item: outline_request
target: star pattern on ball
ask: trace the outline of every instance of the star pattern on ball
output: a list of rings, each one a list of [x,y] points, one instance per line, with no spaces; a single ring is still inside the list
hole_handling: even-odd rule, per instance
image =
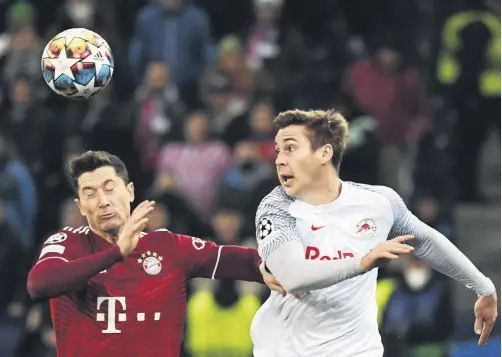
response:
[[[89,98],[94,92],[95,94],[95,77],[91,77],[93,78],[85,85],[80,85],[79,83],[75,82],[74,83],[75,86],[78,91],[78,93],[74,96],[79,97]]]
[[[96,74],[97,75],[99,74],[101,69],[104,66],[102,65],[106,65],[110,66],[111,65],[109,60],[107,56],[106,55],[106,46],[102,45],[98,47],[89,42],[87,45],[88,45],[89,51],[92,53],[85,59],[89,59],[95,64]],[[83,62],[85,63],[86,61],[84,58]]]
[[[271,220],[267,217],[261,219],[258,228],[258,233],[257,231],[258,237],[257,237],[260,241],[270,235],[273,231],[273,224]]]
[[[68,58],[65,49],[62,49],[60,52],[58,57],[53,59],[48,57],[47,59],[54,67],[54,80],[58,79],[63,74],[67,76],[73,80],[75,80],[71,67],[75,64],[81,60],[77,59]]]

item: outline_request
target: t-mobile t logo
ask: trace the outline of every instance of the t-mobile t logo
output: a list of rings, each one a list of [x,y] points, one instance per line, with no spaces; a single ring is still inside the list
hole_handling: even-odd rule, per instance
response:
[[[97,297],[97,310],[100,310],[103,302],[107,301],[108,307],[107,314],[103,313],[97,313],[96,320],[99,322],[107,322],[107,328],[101,332],[106,334],[117,333],[121,333],[121,330],[116,328],[116,321],[123,322],[127,321],[127,317],[126,312],[122,312],[117,314],[117,301],[124,311],[126,310],[126,297]],[[136,313],[136,321],[141,322],[145,321],[146,319],[145,313]],[[160,320],[160,312],[155,312],[153,320],[157,321]]]

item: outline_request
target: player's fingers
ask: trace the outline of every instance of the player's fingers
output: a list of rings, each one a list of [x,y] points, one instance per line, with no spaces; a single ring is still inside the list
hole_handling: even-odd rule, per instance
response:
[[[134,218],[132,215],[131,217],[132,219],[137,221],[141,220],[151,213],[154,210],[154,206],[150,205],[145,205],[139,211],[135,212]]]
[[[394,247],[390,247],[389,252],[397,254],[407,254],[412,252],[413,250],[412,248],[405,246],[392,246]]]
[[[405,235],[403,236],[399,236],[391,240],[392,241],[396,242],[403,243],[410,240],[414,239],[414,236],[412,235]]]
[[[145,227],[148,221],[148,218],[144,218],[139,221],[133,226],[133,232],[138,233],[142,231]]]
[[[480,338],[478,342],[478,345],[481,346],[485,345],[493,329],[494,325],[494,323],[490,321],[485,321],[484,326],[483,326]]]
[[[134,209],[132,215],[140,213],[146,209],[149,209],[150,207],[154,207],[155,203],[155,201],[152,201],[146,200],[142,202]]]
[[[393,260],[398,258],[398,255],[393,254],[389,252],[383,252],[380,256],[380,258],[389,259]]]
[[[480,335],[482,331],[483,325],[483,319],[480,317],[476,317],[474,325],[474,332],[478,335]]]

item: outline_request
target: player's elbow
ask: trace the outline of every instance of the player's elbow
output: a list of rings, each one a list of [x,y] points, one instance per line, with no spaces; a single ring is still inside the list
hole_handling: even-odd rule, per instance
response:
[[[44,300],[44,296],[41,284],[35,280],[29,277],[27,281],[27,290],[29,294],[29,295],[33,301],[39,301]]]
[[[30,272],[28,276],[27,283],[27,289],[28,293],[32,300],[37,302],[45,300],[49,298],[48,293],[46,289],[42,279],[38,276],[36,266]]]

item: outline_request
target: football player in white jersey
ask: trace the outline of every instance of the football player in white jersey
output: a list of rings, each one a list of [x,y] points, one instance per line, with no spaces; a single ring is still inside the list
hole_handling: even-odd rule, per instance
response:
[[[383,261],[394,259],[409,252],[408,243],[414,247],[414,254],[442,273],[462,283],[478,295],[475,305],[475,332],[480,335],[479,345],[485,344],[497,318],[497,296],[493,283],[485,276],[443,235],[422,222],[409,211],[398,194],[389,187],[363,185],[340,180],[339,170],[348,135],[348,123],[339,113],[332,111],[307,111],[294,110],[280,113],[275,120],[278,131],[275,140],[277,155],[276,164],[280,185],[262,200],[256,215],[256,231],[260,254],[267,271],[266,278],[270,286],[276,278],[288,293],[284,297],[275,291],[256,314],[251,329],[255,357],[356,357],[382,357],[383,348],[378,330],[376,296],[377,266]],[[405,236],[392,241],[396,236],[411,235],[414,239]]]

